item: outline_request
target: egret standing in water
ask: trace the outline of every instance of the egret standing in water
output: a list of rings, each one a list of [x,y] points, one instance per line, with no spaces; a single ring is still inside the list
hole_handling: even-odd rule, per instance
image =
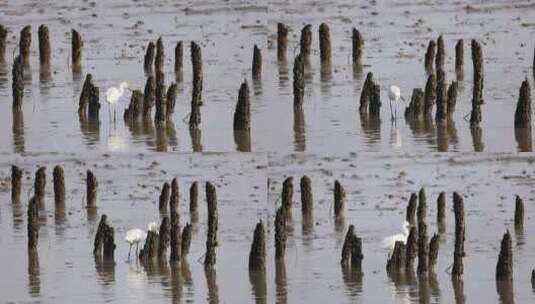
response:
[[[397,241],[400,241],[406,244],[409,233],[409,228],[410,224],[406,221],[405,221],[402,227],[403,232],[401,233],[390,236],[383,239],[382,246],[384,248],[389,249],[390,253],[392,252],[394,248]]]
[[[128,85],[126,82],[122,82],[119,86],[119,88],[115,87],[113,87],[109,88],[106,92],[106,100],[108,104],[110,119],[111,121],[111,109],[110,111],[111,106],[113,106],[114,116],[114,123],[116,120],[116,105],[120,99],[124,94],[125,90],[128,89]]]
[[[136,228],[134,229],[128,230],[126,234],[125,241],[130,245],[128,257],[128,260],[130,260],[131,249],[134,244],[136,244],[136,255],[137,257],[139,247],[139,243],[145,239],[146,238],[146,234],[143,230]]]
[[[397,86],[394,85],[390,86],[388,97],[389,97],[390,103],[391,117],[392,121],[397,121],[397,108],[399,104],[403,104],[404,100],[404,99],[401,95],[400,88]],[[394,110],[393,112],[392,105],[392,101],[394,101]]]

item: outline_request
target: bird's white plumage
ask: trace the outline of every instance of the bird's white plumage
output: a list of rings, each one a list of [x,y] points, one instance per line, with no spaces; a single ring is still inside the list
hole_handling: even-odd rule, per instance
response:
[[[149,231],[158,233],[158,224],[155,222],[150,222],[147,227],[148,232]]]
[[[106,100],[109,104],[113,105],[117,103],[124,93],[125,89],[126,89],[128,88],[128,84],[126,82],[122,82],[119,86],[119,88],[115,87],[113,87],[109,88],[106,92]]]
[[[401,92],[399,87],[394,85],[392,85],[391,87],[390,85],[389,95],[389,99],[396,102],[399,102],[401,96]]]
[[[389,249],[390,253],[394,248],[395,244],[397,241],[401,241],[404,243],[406,243],[409,233],[409,228],[410,224],[409,223],[405,221],[402,227],[402,233],[397,234],[384,238],[382,243],[382,247],[386,249]]]
[[[140,242],[144,239],[146,238],[146,234],[143,230],[136,228],[134,229],[128,230],[125,237],[125,241],[130,244],[135,244]]]

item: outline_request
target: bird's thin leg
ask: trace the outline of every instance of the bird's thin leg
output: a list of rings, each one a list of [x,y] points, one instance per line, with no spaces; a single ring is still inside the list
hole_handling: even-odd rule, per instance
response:
[[[389,103],[391,112],[391,120],[394,121],[394,118],[392,106],[392,101],[393,100],[389,99]]]
[[[109,119],[110,123],[111,121],[111,104],[108,104]]]
[[[114,118],[113,123],[114,121],[114,128],[116,124],[116,107],[114,104]]]
[[[136,243],[136,256],[139,256],[139,243]]]
[[[132,244],[130,244],[128,256],[128,261],[130,261],[130,257],[131,253]]]

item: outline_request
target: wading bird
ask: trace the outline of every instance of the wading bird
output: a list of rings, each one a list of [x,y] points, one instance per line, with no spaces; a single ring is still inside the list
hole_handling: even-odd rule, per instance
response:
[[[390,236],[383,239],[382,246],[384,248],[389,249],[390,252],[392,252],[397,241],[402,241],[405,245],[409,234],[409,228],[410,224],[406,221],[405,221],[402,227],[403,232],[401,233]]]
[[[139,243],[146,238],[146,234],[143,230],[136,228],[134,229],[128,230],[126,233],[125,241],[130,245],[128,257],[128,260],[130,260],[131,249],[134,243],[135,245],[136,243],[136,255],[137,257],[139,247]]]
[[[158,233],[158,224],[155,222],[150,222],[147,226],[147,230],[150,231]]]
[[[403,97],[401,95],[400,88],[397,86],[394,85],[390,86],[388,97],[389,97],[390,103],[391,117],[392,121],[397,121],[397,108],[399,104],[403,104],[405,101]],[[394,109],[393,111],[392,105],[392,101],[394,101]]]
[[[128,89],[128,85],[126,82],[122,82],[119,86],[119,88],[115,87],[113,87],[109,88],[106,92],[106,100],[108,104],[110,119],[111,121],[111,109],[110,111],[111,106],[113,106],[114,116],[114,122],[116,119],[116,109],[115,107],[118,102],[123,95],[125,90]]]

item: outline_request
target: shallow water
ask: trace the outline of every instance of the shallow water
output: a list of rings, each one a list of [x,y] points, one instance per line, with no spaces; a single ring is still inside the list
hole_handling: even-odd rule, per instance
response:
[[[535,27],[531,25],[533,3],[523,1],[505,1],[453,3],[449,1],[359,2],[275,1],[268,4],[252,1],[196,1],[194,5],[186,3],[140,1],[86,2],[68,5],[55,1],[25,1],[2,2],[2,23],[9,28],[7,56],[8,65],[0,75],[0,120],[2,151],[39,152],[96,150],[101,151],[236,151],[241,142],[235,143],[232,128],[232,118],[241,80],[248,79],[252,91],[251,104],[252,115],[251,150],[258,152],[280,151],[334,152],[341,151],[506,151],[531,150],[532,136],[522,135],[520,144],[515,138],[513,117],[521,81],[526,77],[533,83],[531,65]],[[132,88],[143,88],[145,81],[142,64],[145,47],[150,40],[154,41],[162,35],[166,49],[166,78],[169,85],[173,79],[174,46],[179,39],[185,41],[183,82],[179,87],[173,126],[163,131],[156,130],[151,122],[131,129],[121,119],[127,99],[117,107],[118,122],[112,124],[104,98],[105,89],[127,80]],[[437,38],[439,34],[445,35],[447,82],[454,79],[454,47],[457,39],[465,39],[465,79],[462,83],[453,122],[447,130],[440,130],[431,122],[419,127],[410,125],[401,117],[395,127],[391,124],[386,90],[392,83],[400,86],[407,101],[414,87],[425,87],[426,77],[423,66],[423,59],[428,40]],[[85,42],[83,54],[83,72],[91,72],[101,92],[102,107],[99,127],[84,126],[75,114],[83,79],[73,79],[70,66],[70,28],[78,29]],[[26,87],[23,117],[11,117],[10,67],[20,28],[32,24],[32,81]],[[297,50],[300,30],[307,22],[313,25],[313,52],[307,80],[303,113],[292,112],[292,62]],[[465,118],[471,107],[472,69],[469,42],[473,37],[483,42],[485,81],[482,133],[472,133]],[[204,81],[201,133],[192,138],[187,125],[191,95],[190,39],[199,42],[203,51]],[[379,126],[366,124],[358,114],[358,101],[365,74],[371,70],[382,89],[382,120]],[[40,81],[36,32],[40,23],[49,25],[52,41],[52,81]],[[317,28],[322,21],[330,24],[333,50],[332,78],[324,81],[320,76]],[[350,63],[351,42],[350,31],[355,25],[365,37],[363,74],[355,74]],[[290,28],[287,65],[279,65],[276,56],[276,22],[285,22]],[[253,44],[258,44],[263,52],[263,74],[261,83],[254,83],[250,77]]]
[[[88,160],[81,162],[72,154],[46,154],[30,156],[21,161],[2,156],[0,176],[6,182],[12,161],[24,168],[23,205],[20,209],[11,206],[9,184],[2,186],[0,216],[0,266],[9,276],[0,287],[1,301],[59,303],[76,301],[83,302],[181,302],[242,303],[246,302],[268,303],[323,302],[334,299],[338,302],[411,303],[455,303],[454,293],[465,296],[467,303],[478,301],[493,303],[499,302],[494,276],[501,237],[507,228],[513,233],[514,271],[514,298],[517,303],[527,303],[535,299],[529,280],[535,251],[533,214],[535,172],[532,168],[533,157],[507,154],[418,154],[413,156],[380,154],[340,154],[327,157],[313,154],[278,155],[252,154],[170,154],[162,155],[82,155]],[[200,182],[199,221],[196,225],[187,267],[176,269],[163,264],[146,268],[133,262],[127,264],[128,245],[122,240],[127,229],[145,226],[147,222],[158,219],[157,188],[175,176],[180,180],[180,211],[182,224],[191,221],[187,207],[189,185],[195,180]],[[440,190],[447,193],[446,233],[442,236],[435,279],[419,282],[414,278],[407,281],[390,280],[385,271],[387,251],[381,248],[382,238],[400,232],[408,196],[423,186],[427,189],[429,234],[436,231],[436,199]],[[49,178],[54,164],[62,164],[65,170],[67,193],[67,217],[64,223],[55,221],[52,187],[48,182],[46,201],[47,219],[42,224],[39,245],[38,267],[30,267],[26,249],[26,204],[37,165],[46,165]],[[94,261],[91,253],[97,218],[89,218],[83,203],[85,192],[85,171],[92,168],[99,181],[97,216],[107,214],[116,233],[115,265],[102,265]],[[293,220],[284,267],[274,264],[273,223],[275,210],[280,201],[281,183],[286,176],[294,176]],[[453,217],[451,198],[453,190],[464,195],[467,230],[464,287],[454,289],[448,272],[453,258]],[[199,260],[204,253],[206,234],[206,206],[204,196],[204,181],[211,181],[216,185],[219,203],[219,243],[215,273],[206,273]],[[344,234],[348,224],[354,224],[358,235],[363,238],[363,278],[341,271],[339,260]],[[268,256],[265,276],[254,274],[249,278],[247,262],[254,226],[260,219],[266,224]],[[299,178],[305,174],[312,179],[314,202],[314,219],[312,227],[303,227],[299,209]],[[342,227],[334,224],[332,208],[332,189],[335,178],[339,180],[347,191],[345,221]],[[513,229],[514,194],[523,197],[526,208],[524,233],[520,234]]]

